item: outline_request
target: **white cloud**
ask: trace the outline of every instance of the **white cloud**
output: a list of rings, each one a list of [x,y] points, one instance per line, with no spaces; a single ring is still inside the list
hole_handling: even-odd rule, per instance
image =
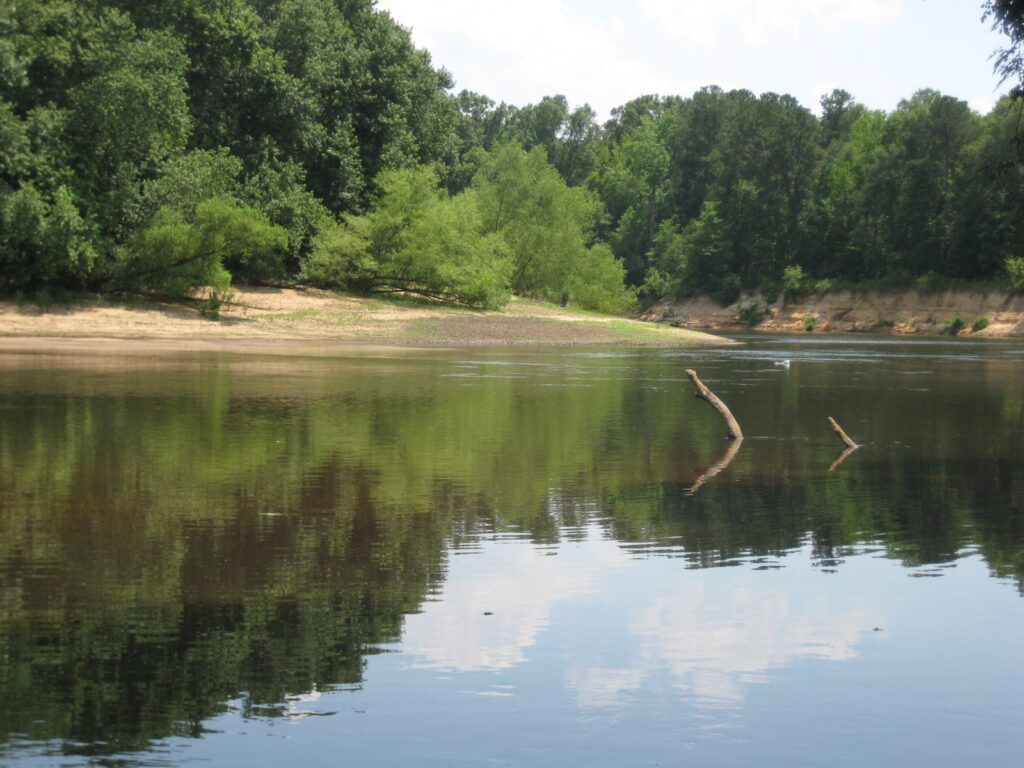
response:
[[[988,114],[994,107],[998,100],[998,95],[994,93],[986,95],[973,97],[968,100],[968,104],[971,109],[983,115]]]
[[[523,0],[515,4],[459,0],[425,3],[420,0],[384,0],[379,6],[388,9],[397,20],[411,28],[415,42],[435,53],[435,64],[448,68],[455,75],[457,89],[465,88],[520,105],[537,101],[545,95],[565,94],[573,104],[589,103],[601,113],[646,91],[672,89],[672,79],[649,62],[629,53],[622,44],[623,24],[616,18],[586,18],[571,11],[561,0]]]
[[[580,3],[569,0],[523,0],[516,4],[471,0],[380,0],[379,5],[412,30],[414,42],[432,52],[435,63],[452,71],[458,89],[467,88],[520,106],[537,101],[545,95],[565,94],[573,106],[588,102],[603,119],[611,109],[645,93],[688,94],[709,84],[796,93],[803,97],[806,89],[785,74],[765,80],[764,63],[750,60],[758,52],[771,54],[773,68],[783,72],[793,44],[823,30],[830,35],[889,24],[902,13],[902,0],[692,0],[636,0],[619,3]],[[737,82],[739,72],[751,74],[751,80]],[[803,71],[816,69],[804,64]]]
[[[739,38],[744,44],[762,46],[774,43],[796,41],[807,24],[814,23],[833,34],[850,25],[875,26],[893,22],[902,11],[902,0],[718,0],[714,2],[666,0],[640,0],[639,5],[642,12],[656,21],[669,34],[679,40],[709,51],[730,38]]]
[[[612,108],[647,93],[689,95],[700,86],[711,85],[793,94],[812,110],[823,90],[814,87],[821,82],[837,83],[870,108],[891,109],[925,84],[960,98],[997,90],[988,55],[1004,40],[980,22],[977,8],[954,2],[907,2],[900,0],[524,0],[517,4],[485,0],[379,0],[378,5],[411,29],[415,43],[433,53],[435,63],[452,71],[459,89],[467,88],[522,107],[547,95],[564,94],[572,105],[589,103],[603,120]]]

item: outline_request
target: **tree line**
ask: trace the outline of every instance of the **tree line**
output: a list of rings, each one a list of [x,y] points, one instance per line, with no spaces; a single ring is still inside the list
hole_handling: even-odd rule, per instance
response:
[[[1024,180],[1017,156],[1021,100],[1015,90],[983,117],[952,96],[920,90],[889,113],[867,109],[842,89],[825,95],[818,116],[789,96],[707,87],[688,97],[644,95],[616,109],[602,126],[589,106],[572,108],[562,95],[517,108],[465,90],[456,94],[452,77],[412,44],[408,31],[369,0],[223,0],[219,2],[103,0],[8,0],[0,4],[0,291],[7,294],[74,289],[203,298],[213,310],[235,281],[285,284],[297,281],[356,291],[401,291],[481,307],[501,307],[513,293],[616,313],[640,301],[704,292],[728,302],[745,289],[804,291],[845,282],[905,285],[969,279],[1024,286]],[[984,9],[1013,36],[1013,12],[990,2]],[[1013,76],[1015,47],[999,60]]]

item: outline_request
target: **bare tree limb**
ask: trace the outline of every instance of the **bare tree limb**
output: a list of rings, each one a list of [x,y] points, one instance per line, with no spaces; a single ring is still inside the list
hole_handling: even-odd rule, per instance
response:
[[[686,373],[693,383],[696,390],[695,396],[708,402],[723,418],[726,422],[729,440],[743,440],[743,435],[740,426],[729,409],[700,379],[694,369],[687,369]]]
[[[855,449],[859,447],[858,445],[842,428],[832,417],[828,417],[828,420],[832,428],[843,443],[850,449]]]

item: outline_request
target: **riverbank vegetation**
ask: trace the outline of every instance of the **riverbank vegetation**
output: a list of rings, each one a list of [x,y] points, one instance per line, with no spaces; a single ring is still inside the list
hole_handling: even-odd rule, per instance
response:
[[[1018,87],[983,117],[954,97],[926,89],[910,96],[891,113],[872,110],[841,89],[822,97],[820,117],[788,95],[706,87],[688,97],[646,95],[620,106],[602,126],[588,105],[572,108],[562,95],[519,108],[455,88],[451,73],[433,67],[428,53],[413,46],[407,31],[369,0],[230,0],[220,3],[29,0],[0,7],[0,293],[28,296],[71,290],[197,299],[214,312],[235,282],[284,285],[298,281],[356,292],[405,292],[476,307],[501,308],[513,294],[612,313],[665,297],[707,293],[728,304],[746,288],[773,294],[870,281],[898,286],[959,280],[993,282],[1024,289],[1024,169],[1019,161],[1020,92]],[[985,7],[1014,38],[1013,14],[990,2]],[[996,62],[1014,79],[1015,46]]]

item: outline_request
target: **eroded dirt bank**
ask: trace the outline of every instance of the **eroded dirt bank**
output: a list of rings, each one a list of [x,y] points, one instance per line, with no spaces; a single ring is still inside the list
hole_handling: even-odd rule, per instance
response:
[[[758,295],[745,295],[736,303],[724,308],[705,297],[663,302],[644,313],[642,319],[684,328],[708,330],[730,330],[753,327],[759,330],[794,332],[865,332],[907,335],[939,335],[955,330],[958,315],[963,325],[957,334],[984,337],[1024,337],[1024,295],[993,291],[836,291],[795,300],[767,303]],[[752,326],[748,323],[759,315],[763,317]]]

